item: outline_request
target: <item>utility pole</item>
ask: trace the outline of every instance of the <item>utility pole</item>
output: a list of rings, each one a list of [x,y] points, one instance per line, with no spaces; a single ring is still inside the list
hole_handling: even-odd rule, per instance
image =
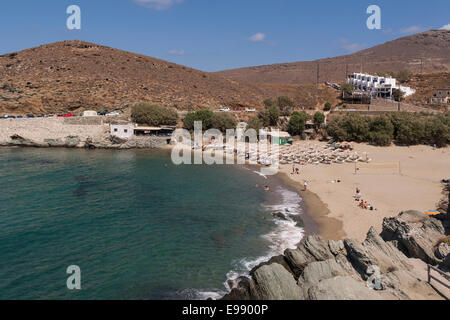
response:
[[[319,85],[320,71],[320,64],[318,61],[317,66],[317,85]]]

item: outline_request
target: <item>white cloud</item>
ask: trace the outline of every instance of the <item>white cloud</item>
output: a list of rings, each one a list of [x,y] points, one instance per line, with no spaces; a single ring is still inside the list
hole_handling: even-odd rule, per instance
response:
[[[255,42],[261,42],[265,40],[266,36],[264,33],[257,33],[255,34],[249,38],[250,41]]]
[[[171,6],[175,4],[181,3],[185,0],[133,0],[138,4],[152,9],[159,10],[165,10],[171,7]]]
[[[400,33],[405,34],[414,33],[418,33],[426,30],[425,29],[424,27],[414,25],[406,28],[400,29]]]
[[[168,53],[172,55],[185,55],[185,51],[183,50],[169,50]]]
[[[441,29],[442,30],[446,30],[450,31],[450,24],[446,24],[448,25],[444,25]]]
[[[346,51],[350,53],[356,52],[362,50],[366,48],[366,44],[358,43],[352,43],[348,40],[346,39],[342,39],[338,42],[340,42],[340,47]]]

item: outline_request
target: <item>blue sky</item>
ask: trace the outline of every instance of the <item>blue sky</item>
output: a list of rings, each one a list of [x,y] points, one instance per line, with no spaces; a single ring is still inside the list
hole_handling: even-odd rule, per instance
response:
[[[76,39],[93,42],[166,60],[206,71],[214,71],[247,66],[318,59],[346,54],[400,37],[430,29],[450,28],[450,0],[409,1],[401,0],[390,1],[364,0],[317,1],[295,0],[69,0],[3,1],[0,13],[0,54],[16,51],[56,41]],[[66,8],[73,4],[81,6],[82,30],[67,30],[66,25]],[[369,16],[366,12],[367,7],[373,4],[380,6],[382,17],[382,30],[369,30],[366,26],[366,21]]]

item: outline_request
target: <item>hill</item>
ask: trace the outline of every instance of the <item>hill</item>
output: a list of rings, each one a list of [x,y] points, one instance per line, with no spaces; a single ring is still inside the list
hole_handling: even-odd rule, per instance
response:
[[[187,110],[201,108],[217,108],[221,105],[232,106],[240,105],[257,107],[262,105],[264,99],[285,94],[289,95],[296,100],[297,104],[312,107],[323,104],[327,100],[334,100],[338,94],[329,88],[311,88],[311,86],[258,85],[240,82],[161,60],[82,41],[63,41],[0,56],[0,113],[16,114],[31,113],[52,113],[88,110],[123,109],[132,104],[143,101],[164,105],[173,106],[180,110]]]
[[[368,73],[398,71],[402,69],[408,69],[415,73],[450,72],[450,31],[444,30],[433,30],[397,39],[353,54],[338,57],[306,62],[299,62],[270,65],[236,69],[217,72],[217,74],[230,79],[258,83],[286,83],[293,84],[316,83],[319,69],[319,82],[343,82],[349,73],[363,71]]]

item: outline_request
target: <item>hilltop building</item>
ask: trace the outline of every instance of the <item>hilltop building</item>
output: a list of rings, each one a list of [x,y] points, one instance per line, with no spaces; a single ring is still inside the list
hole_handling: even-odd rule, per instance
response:
[[[376,97],[388,99],[393,99],[393,90],[398,89],[403,92],[405,97],[409,96],[415,93],[416,91],[408,87],[397,85],[397,79],[390,77],[383,77],[374,75],[359,73],[352,73],[347,80],[347,84],[354,85],[355,91],[372,98],[376,98]]]

